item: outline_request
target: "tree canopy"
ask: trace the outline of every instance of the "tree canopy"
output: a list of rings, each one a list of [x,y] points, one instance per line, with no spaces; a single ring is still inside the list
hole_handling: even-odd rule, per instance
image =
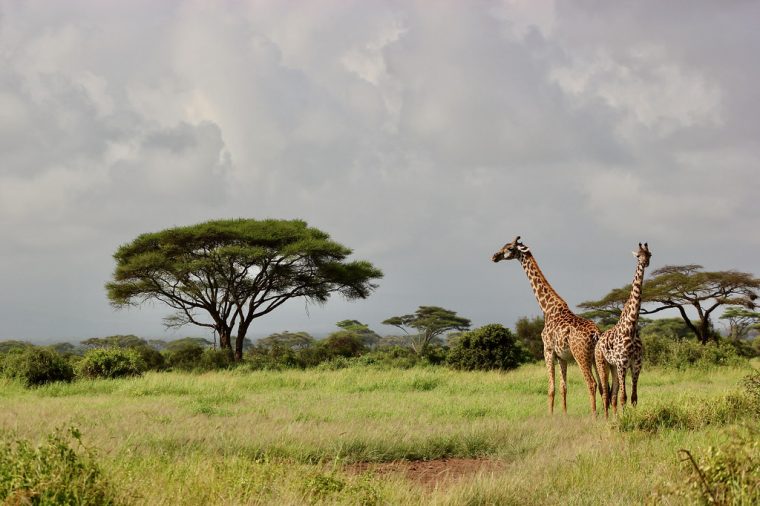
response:
[[[445,333],[451,331],[460,331],[467,330],[470,325],[470,320],[459,316],[453,311],[435,306],[420,306],[414,314],[390,317],[381,323],[394,326],[400,329],[409,336],[412,348],[419,355],[423,355],[431,343]],[[412,329],[417,332],[410,333],[408,329]]]
[[[751,274],[733,270],[723,271],[703,271],[701,265],[676,265],[663,267],[652,272],[651,277],[643,283],[641,314],[647,315],[670,309],[677,310],[692,333],[704,344],[715,335],[712,329],[711,315],[720,306],[743,306],[752,309],[760,286],[760,280]],[[594,318],[612,317],[617,318],[630,293],[631,285],[613,290],[600,300],[583,302],[578,306],[589,310],[584,316]],[[693,323],[686,310],[694,311],[697,317]]]
[[[256,346],[265,349],[270,349],[276,347],[293,350],[297,350],[307,348],[314,345],[316,341],[311,335],[306,332],[293,332],[286,331],[275,333],[261,339],[256,342]]]
[[[81,341],[82,345],[88,348],[130,348],[135,347],[148,346],[148,341],[131,334],[129,335],[115,335],[103,337],[97,337],[91,338]]]
[[[362,342],[364,346],[371,348],[377,345],[381,338],[377,333],[370,329],[368,325],[356,320],[343,320],[336,323],[336,326],[343,330],[354,333]]]
[[[372,281],[382,277],[382,272],[367,261],[347,261],[350,249],[330,239],[329,235],[298,220],[272,220],[237,219],[212,221],[140,235],[130,243],[121,246],[114,254],[116,265],[112,281],[106,284],[108,298],[116,308],[157,300],[174,309],[174,313],[165,319],[165,325],[172,327],[192,324],[217,331],[222,349],[232,349],[232,335],[236,329],[235,358],[241,359],[244,340],[252,321],[272,312],[290,299],[302,297],[313,303],[325,303],[332,294],[338,293],[349,299],[365,298],[377,287]]]

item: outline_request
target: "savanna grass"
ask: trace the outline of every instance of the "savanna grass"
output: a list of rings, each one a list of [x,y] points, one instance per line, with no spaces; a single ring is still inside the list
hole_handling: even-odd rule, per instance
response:
[[[569,370],[568,415],[546,415],[546,378],[543,366],[531,364],[510,372],[459,372],[437,367],[388,370],[360,367],[327,370],[246,371],[237,369],[203,374],[176,373],[148,373],[139,378],[89,381],[48,385],[30,391],[7,381],[0,391],[0,426],[30,438],[38,438],[55,427],[76,422],[91,445],[99,448],[102,471],[119,486],[118,501],[135,504],[550,504],[625,504],[646,502],[655,484],[679,479],[681,471],[677,451],[681,448],[707,448],[725,442],[725,429],[747,422],[741,417],[700,414],[711,423],[671,424],[667,429],[618,431],[616,422],[590,418],[585,384],[576,368]],[[747,368],[719,368],[706,375],[702,371],[646,370],[641,378],[639,407],[625,410],[619,422],[669,404],[688,413],[696,404],[718,405],[739,387]],[[500,468],[456,479],[430,490],[404,475],[357,474],[346,471],[350,463],[440,459],[452,457],[498,460]]]

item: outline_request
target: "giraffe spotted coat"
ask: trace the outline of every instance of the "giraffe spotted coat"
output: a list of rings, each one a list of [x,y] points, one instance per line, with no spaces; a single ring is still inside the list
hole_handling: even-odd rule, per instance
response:
[[[538,303],[544,314],[545,324],[542,333],[545,360],[548,376],[548,412],[553,413],[555,392],[555,363],[559,363],[561,375],[561,386],[563,412],[567,413],[567,364],[570,359],[576,359],[587,386],[592,413],[596,416],[596,383],[593,372],[594,364],[594,348],[599,335],[599,329],[592,321],[579,317],[570,310],[567,304],[557,293],[547,281],[528,247],[521,243],[519,235],[514,241],[508,243],[491,257],[495,261],[518,259],[529,280]]]
[[[631,403],[635,406],[638,400],[637,385],[642,366],[643,348],[638,332],[637,324],[641,305],[641,290],[645,269],[649,264],[651,256],[647,242],[643,246],[639,242],[639,251],[633,255],[637,257],[637,267],[631,289],[631,293],[621,313],[618,323],[602,334],[595,348],[595,359],[597,370],[599,375],[605,412],[606,417],[609,413],[609,407],[611,403],[617,415],[618,390],[622,390],[621,399],[621,407],[625,406],[627,400],[625,380],[627,370],[631,370],[632,383],[631,388]],[[613,383],[611,389],[608,382],[608,374],[611,373]]]

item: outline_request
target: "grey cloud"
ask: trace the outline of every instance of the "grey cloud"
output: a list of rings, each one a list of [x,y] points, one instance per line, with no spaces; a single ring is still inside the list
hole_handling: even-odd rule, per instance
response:
[[[423,304],[441,304],[483,323],[496,320],[510,325],[518,316],[539,311],[518,265],[492,265],[489,254],[515,235],[522,235],[561,294],[573,305],[631,281],[630,248],[640,240],[650,240],[657,264],[688,262],[757,272],[758,184],[758,76],[751,64],[760,40],[754,28],[758,8],[751,3],[582,3],[440,2],[433,8],[426,2],[158,2],[106,4],[83,1],[60,6],[44,2],[0,3],[0,140],[3,150],[0,180],[2,279],[19,297],[2,299],[0,318],[9,323],[2,337],[70,335],[132,331],[160,334],[161,307],[115,314],[108,309],[102,289],[115,247],[143,232],[225,216],[304,218],[380,266],[386,274],[375,296],[352,305],[338,300],[305,312],[302,302],[291,303],[258,324],[258,333],[285,329],[328,331],[334,322],[351,316],[379,327],[380,320]],[[34,297],[26,289],[47,293],[37,304],[61,308],[32,331],[12,318],[16,310],[28,315]],[[23,277],[13,273],[23,257],[59,267]],[[55,306],[75,290],[87,301],[84,316],[74,302]],[[718,238],[732,248],[706,248],[705,237]]]

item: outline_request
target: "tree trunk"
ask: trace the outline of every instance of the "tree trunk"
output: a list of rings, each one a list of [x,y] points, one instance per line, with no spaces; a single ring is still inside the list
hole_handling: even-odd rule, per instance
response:
[[[242,360],[243,356],[243,346],[244,342],[250,323],[246,323],[242,320],[238,325],[238,330],[235,344],[234,357],[235,361],[238,362]]]
[[[701,320],[699,328],[699,338],[702,345],[706,345],[709,340],[710,336],[710,331],[709,321],[705,320]]]
[[[219,328],[218,326],[217,331],[219,338],[219,346],[221,350],[231,350],[231,334],[230,329],[226,328]]]

